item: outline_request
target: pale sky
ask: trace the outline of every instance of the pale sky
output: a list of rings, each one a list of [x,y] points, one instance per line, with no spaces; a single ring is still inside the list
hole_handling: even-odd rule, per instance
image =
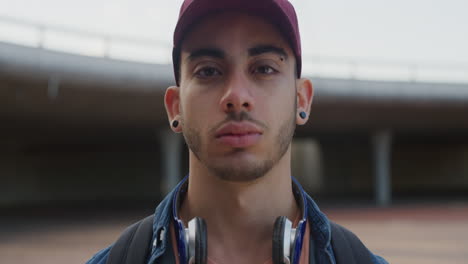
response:
[[[468,74],[468,1],[463,0],[292,0],[298,14],[302,39],[305,69],[307,69],[307,61],[318,57],[325,58],[336,58],[361,61],[388,61],[463,68],[463,74]],[[151,50],[152,55],[161,62],[170,62],[170,53],[173,29],[175,25],[181,0],[82,0],[78,1],[66,0],[0,0],[0,17],[5,16],[53,25],[58,25],[106,34],[119,35],[157,40],[163,43],[158,51]],[[37,41],[37,32],[7,26],[0,19],[0,40],[8,39],[18,42],[26,42]],[[63,48],[91,49],[94,44],[76,41],[67,44],[63,36],[49,35],[46,40],[46,46],[53,48]],[[125,46],[119,50],[129,50]]]

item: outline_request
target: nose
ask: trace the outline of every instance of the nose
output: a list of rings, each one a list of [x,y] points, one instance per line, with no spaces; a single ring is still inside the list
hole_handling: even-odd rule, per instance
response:
[[[244,111],[248,112],[252,111],[254,106],[254,102],[251,89],[251,85],[246,77],[241,74],[235,74],[227,83],[223,95],[220,102],[220,106],[223,111],[227,113],[230,112],[240,112]]]

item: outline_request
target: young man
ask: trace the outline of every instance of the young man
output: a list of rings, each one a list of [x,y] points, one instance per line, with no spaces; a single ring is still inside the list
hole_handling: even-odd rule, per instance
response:
[[[177,186],[158,207],[154,216],[142,221],[151,223],[145,232],[141,222],[129,229],[116,244],[96,254],[88,263],[137,263],[136,256],[141,263],[216,263],[220,264],[243,263],[328,263],[386,263],[383,259],[371,253],[348,231],[331,223],[291,176],[291,143],[296,125],[307,123],[313,96],[313,88],[310,80],[301,78],[301,49],[297,19],[293,6],[286,0],[185,0],[182,6],[174,37],[173,63],[177,86],[168,87],[165,97],[165,104],[172,131],[182,133],[189,148],[189,176]],[[143,253],[133,253],[132,247],[140,249]],[[145,241],[137,246],[132,246],[133,241]],[[339,244],[348,241],[345,247]]]

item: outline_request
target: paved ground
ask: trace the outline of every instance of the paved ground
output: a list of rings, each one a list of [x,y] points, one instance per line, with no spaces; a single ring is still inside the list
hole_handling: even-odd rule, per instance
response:
[[[357,234],[370,249],[385,258],[389,263],[410,264],[468,264],[468,205],[452,205],[448,206],[434,206],[379,209],[332,211],[328,212],[330,218],[347,227]]]
[[[331,209],[325,210],[330,218],[352,230],[368,245],[370,249],[386,258],[390,263],[409,264],[468,264],[468,204],[461,204],[410,206],[382,209],[363,208],[345,209]],[[76,263],[83,263],[93,254],[113,241],[125,226],[147,213],[142,211],[123,214],[96,215],[91,212],[70,214],[61,216],[59,211],[54,217],[46,216],[37,217],[25,215],[0,219],[0,263],[45,263],[49,264]]]

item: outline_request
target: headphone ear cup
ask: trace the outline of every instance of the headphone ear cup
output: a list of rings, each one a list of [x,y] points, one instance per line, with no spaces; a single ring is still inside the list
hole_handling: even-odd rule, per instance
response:
[[[206,223],[203,218],[197,217],[195,218],[196,222],[195,243],[195,264],[206,264],[207,262],[207,253],[208,249],[207,238],[207,227]]]
[[[284,239],[285,223],[287,219],[285,216],[281,216],[276,219],[274,226],[273,235],[272,256],[273,264],[284,264],[284,260],[285,258],[283,250],[284,244]]]

